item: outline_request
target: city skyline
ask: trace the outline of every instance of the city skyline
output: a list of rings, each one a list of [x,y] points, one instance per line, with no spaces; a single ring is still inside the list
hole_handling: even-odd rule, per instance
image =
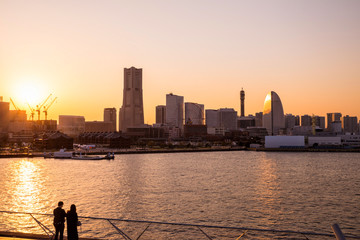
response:
[[[54,2],[0,1],[0,33],[2,37],[0,47],[0,85],[5,102],[11,97],[20,108],[28,110],[25,100],[37,105],[52,92],[58,99],[49,111],[48,119],[58,119],[58,115],[84,115],[87,120],[102,120],[103,109],[110,107],[120,108],[122,103],[123,68],[134,66],[144,69],[143,76],[144,122],[150,124],[155,123],[155,106],[165,104],[165,95],[171,92],[184,97],[184,101],[204,104],[206,109],[234,108],[240,109],[239,92],[243,86],[246,93],[245,115],[262,112],[264,96],[270,91],[276,91],[281,97],[285,113],[298,115],[313,114],[324,116],[328,113],[340,112],[344,115],[360,116],[360,109],[356,106],[360,101],[357,91],[360,87],[358,63],[360,59],[360,31],[358,27],[360,2],[356,1],[318,1],[309,3],[300,1],[257,1],[229,1],[225,4],[218,2],[194,2],[171,3],[163,1],[152,3],[137,1],[132,3],[112,1],[91,3],[80,1],[74,4],[70,1]]]

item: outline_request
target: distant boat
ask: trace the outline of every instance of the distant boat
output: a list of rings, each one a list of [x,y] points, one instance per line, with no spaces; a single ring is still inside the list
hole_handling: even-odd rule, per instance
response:
[[[49,153],[44,153],[44,158],[52,158],[65,159],[72,158],[73,154],[73,152],[66,152],[65,149],[61,149],[57,152]]]
[[[106,160],[104,159],[109,160],[114,159],[114,153],[109,153],[103,157],[99,156],[95,156],[83,155],[80,153],[80,155],[75,155],[71,157],[71,159],[76,160]]]
[[[83,160],[102,160],[107,159],[105,160],[110,160],[115,158],[115,154],[113,153],[108,153],[104,156],[96,156],[82,155],[82,153],[81,152],[78,156],[76,153],[72,152],[66,152],[65,149],[61,149],[57,152],[51,153],[44,153],[44,158],[49,158],[64,159]]]

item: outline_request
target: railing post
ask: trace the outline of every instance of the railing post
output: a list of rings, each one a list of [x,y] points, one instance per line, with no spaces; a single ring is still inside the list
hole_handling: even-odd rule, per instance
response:
[[[331,226],[333,231],[335,235],[337,240],[345,240],[345,238],[338,224],[334,224]]]

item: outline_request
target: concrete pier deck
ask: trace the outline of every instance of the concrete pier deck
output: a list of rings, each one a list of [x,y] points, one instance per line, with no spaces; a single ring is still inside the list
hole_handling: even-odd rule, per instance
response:
[[[34,234],[29,233],[13,232],[0,232],[0,240],[40,240],[49,240],[49,236],[48,235]],[[79,238],[79,240],[99,240],[101,239],[87,238]],[[64,234],[64,239],[67,239],[66,234]]]

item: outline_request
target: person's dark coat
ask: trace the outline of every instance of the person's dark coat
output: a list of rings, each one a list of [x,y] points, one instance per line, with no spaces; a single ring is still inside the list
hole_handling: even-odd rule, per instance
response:
[[[60,235],[60,240],[64,239],[63,238],[64,226],[66,214],[64,210],[60,207],[58,207],[53,211],[54,217],[54,221],[53,223],[55,227],[56,232],[55,237],[56,240],[58,239],[58,235]]]
[[[65,210],[60,207],[56,207],[58,208],[55,208],[53,212],[54,216],[54,224],[58,224],[66,222],[65,221],[65,219],[66,215]]]
[[[71,208],[71,210],[67,212],[67,226],[68,240],[76,240],[80,239],[78,237],[77,224],[78,226],[78,216],[76,212],[76,209]]]

